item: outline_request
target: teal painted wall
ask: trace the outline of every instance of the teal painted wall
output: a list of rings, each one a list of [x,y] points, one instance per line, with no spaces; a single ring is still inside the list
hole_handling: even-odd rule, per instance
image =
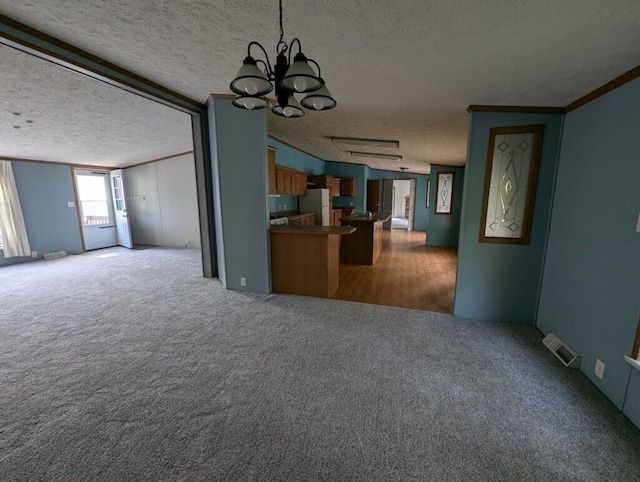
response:
[[[438,246],[457,247],[458,243],[462,206],[463,190],[465,167],[456,167],[432,165],[430,177],[432,183],[429,195],[430,199],[428,213],[428,225],[426,240],[426,244],[432,246]],[[452,208],[452,214],[448,215],[439,214],[435,214],[437,182],[439,172],[454,172]]]
[[[562,129],[563,115],[496,113],[476,113],[471,113],[467,160],[463,186],[463,200],[458,253],[458,263],[454,314],[461,317],[512,323],[534,324],[538,300],[551,206],[551,201]],[[544,138],[530,245],[478,243],[489,132],[491,127],[528,125],[545,124]]]
[[[640,125],[640,79],[636,79],[566,115],[564,131],[537,324],[538,328],[545,333],[554,331],[582,356],[581,371],[619,407],[640,427],[640,373],[634,373],[630,380],[632,368],[622,357],[630,354],[640,309],[640,233],[634,232],[640,206],[640,137],[637,132]],[[596,357],[606,364],[603,380],[593,375]],[[624,397],[628,382],[629,386],[626,402]]]
[[[344,196],[332,198],[334,207],[355,207],[358,212],[364,212],[366,201],[366,185],[365,170],[366,166],[356,164],[333,162],[325,162],[325,173],[334,177],[347,178],[354,178],[355,182],[355,195],[351,197]]]
[[[12,165],[18,193],[22,209],[31,250],[38,252],[38,259],[42,259],[42,254],[65,250],[68,254],[77,254],[82,252],[82,243],[76,208],[69,208],[67,202],[75,202],[71,167],[66,165],[12,161]],[[36,260],[31,257],[16,257],[5,259],[0,249],[0,266]]]
[[[406,173],[398,173],[398,172],[368,169],[367,179],[372,179],[417,179],[416,194],[416,201],[414,225],[414,229],[418,231],[427,231],[427,221],[428,215],[426,205],[426,187],[427,181],[430,177],[429,175]],[[382,192],[379,193],[382,206]],[[381,191],[383,183],[381,181]],[[366,191],[365,198],[366,200]]]
[[[215,99],[208,109],[214,191],[214,203],[219,276],[224,285],[229,289],[262,293],[269,293],[271,288],[270,277],[268,228],[269,224],[266,119],[265,111],[247,111],[234,107],[229,99]],[[247,287],[240,286],[240,277],[246,277]]]

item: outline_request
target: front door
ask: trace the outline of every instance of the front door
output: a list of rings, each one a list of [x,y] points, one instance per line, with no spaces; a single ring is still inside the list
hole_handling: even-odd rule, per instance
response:
[[[378,213],[380,204],[379,194],[380,188],[380,180],[367,179],[367,211],[374,213]]]
[[[133,246],[129,221],[126,206],[124,181],[123,178],[123,169],[118,169],[110,171],[112,193],[115,210],[115,218],[117,238],[117,244],[125,247],[131,249]]]
[[[100,171],[76,169],[75,174],[85,247],[86,250],[90,250],[110,247],[117,244],[114,210],[109,187],[109,173],[105,171]]]

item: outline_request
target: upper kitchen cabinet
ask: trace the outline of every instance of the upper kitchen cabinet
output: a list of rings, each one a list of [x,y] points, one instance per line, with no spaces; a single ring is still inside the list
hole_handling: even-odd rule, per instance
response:
[[[355,178],[340,178],[340,195],[346,197],[351,197],[355,196]]]
[[[270,195],[285,195],[302,196],[306,195],[307,189],[307,173],[298,171],[282,166],[276,165],[276,157],[275,148],[269,147],[268,152],[269,192]]]
[[[317,175],[315,176],[309,176],[308,179],[311,184],[318,188],[326,188],[330,190],[330,195],[334,197],[342,195],[341,194],[340,178],[335,178],[329,175]]]

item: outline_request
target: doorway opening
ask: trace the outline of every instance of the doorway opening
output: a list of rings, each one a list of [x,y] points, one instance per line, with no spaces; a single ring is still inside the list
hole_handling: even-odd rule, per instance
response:
[[[75,169],[75,177],[83,237],[86,250],[92,250],[115,246],[117,242],[117,236],[115,226],[115,216],[110,187],[110,177],[108,171],[103,171]]]
[[[414,231],[415,207],[416,189],[417,179],[383,179],[383,212],[390,213],[392,217],[382,225],[385,230],[395,229],[401,229],[405,231]]]

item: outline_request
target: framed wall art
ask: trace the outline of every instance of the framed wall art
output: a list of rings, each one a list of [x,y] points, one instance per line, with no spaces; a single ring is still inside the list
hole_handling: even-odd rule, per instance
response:
[[[435,210],[435,214],[452,214],[452,205],[454,181],[454,172],[439,172],[437,176],[436,203]]]
[[[490,132],[484,186],[479,238],[480,242],[490,243],[529,244],[530,240],[544,130],[544,125],[504,127],[491,128]]]

